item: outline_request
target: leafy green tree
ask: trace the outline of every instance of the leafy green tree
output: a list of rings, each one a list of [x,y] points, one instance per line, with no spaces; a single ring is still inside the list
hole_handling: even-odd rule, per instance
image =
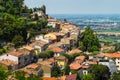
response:
[[[47,50],[48,51],[44,51],[40,53],[39,54],[39,58],[50,58],[54,56],[54,52]]]
[[[89,68],[91,69],[91,74],[92,74],[96,77],[93,79],[98,80],[107,80],[110,76],[109,68],[107,66],[101,65],[93,65]]]
[[[80,45],[80,49],[82,49],[84,51],[90,51],[88,52],[98,51],[100,46],[99,41],[96,35],[95,35],[93,30],[89,27],[87,27],[83,33],[81,35],[81,41],[79,45]]]
[[[41,10],[42,10],[45,15],[46,13],[46,6],[44,4],[41,8]]]
[[[94,80],[93,75],[91,74],[86,74],[88,75],[84,75],[81,80]]]
[[[0,66],[0,80],[7,80],[8,74],[7,72],[9,72],[5,70],[7,69],[3,66]]]
[[[15,78],[19,80],[25,80],[26,79],[25,76],[26,73],[22,71],[15,71]]]
[[[52,68],[52,72],[51,77],[56,77],[60,76],[61,73],[60,68],[58,65],[56,65]]]
[[[77,53],[76,53],[71,55],[67,54],[63,54],[63,56],[64,56],[68,59],[68,63],[70,63],[78,56],[80,55]]]
[[[116,43],[115,46],[115,51],[120,51],[120,43]]]
[[[38,14],[35,14],[34,20],[37,21],[39,20]]]
[[[120,70],[119,72],[115,72],[113,75],[112,80],[120,80]]]
[[[66,65],[64,69],[65,75],[69,75],[70,71],[70,66],[68,65]]]
[[[23,45],[24,43],[23,37],[19,35],[16,35],[13,39],[12,41],[15,45],[15,47],[18,47]]]

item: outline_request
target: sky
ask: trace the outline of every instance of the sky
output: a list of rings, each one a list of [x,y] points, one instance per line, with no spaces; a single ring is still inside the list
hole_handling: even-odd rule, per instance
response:
[[[43,4],[46,5],[47,10],[47,14],[120,14],[120,0],[25,0],[25,4],[29,7],[31,8],[36,7],[41,7]]]

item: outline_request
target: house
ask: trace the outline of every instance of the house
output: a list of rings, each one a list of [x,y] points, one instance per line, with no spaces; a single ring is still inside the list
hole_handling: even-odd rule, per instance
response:
[[[63,54],[64,54],[64,50],[58,47],[55,47],[48,50],[55,52],[54,53],[54,57],[57,57]]]
[[[44,38],[44,35],[37,35],[35,38],[36,41],[40,41],[39,40],[43,41],[47,43],[50,43],[52,41],[50,39]]]
[[[19,52],[10,52],[8,53],[7,53],[3,55],[0,56],[0,61],[9,60],[13,61],[14,62],[18,63],[17,67],[18,65],[17,69],[18,68],[25,66],[24,65],[23,61],[24,62],[23,58],[23,54]]]
[[[88,74],[90,71],[89,67],[91,67],[87,64],[83,64],[81,68],[78,72],[80,77],[84,77],[83,76]]]
[[[112,75],[113,73],[118,71],[116,66],[113,60],[102,60],[104,61],[99,61],[99,65],[100,64],[104,65],[108,67]]]
[[[23,67],[33,62],[34,60],[33,56],[34,58],[33,53],[33,48],[32,48],[28,46],[23,46],[25,47],[20,48],[16,51],[9,52],[5,54],[0,56],[0,61],[6,62],[5,61],[7,62],[8,59],[9,61],[18,63],[16,68],[14,69],[18,69]],[[9,65],[9,62],[8,63]],[[11,69],[12,69],[12,68],[11,67]]]
[[[43,60],[45,61],[38,61],[37,64],[40,65],[43,71],[43,77],[51,77],[52,69],[55,65],[56,63],[57,62],[52,62],[48,60]]]
[[[18,69],[18,62],[17,61],[13,61],[8,59],[3,59],[0,61],[0,65],[4,65],[2,66],[6,67],[7,70],[14,70]]]
[[[65,44],[61,42],[55,42],[57,43],[50,44],[48,47],[48,49],[55,48],[53,47],[58,47],[64,49],[65,51],[64,46]]]
[[[62,68],[60,69],[64,69],[64,68],[67,64],[68,63],[68,59],[66,57],[62,56],[57,56],[59,57],[55,57],[55,59],[57,62],[57,64]]]
[[[57,24],[59,23],[49,21],[47,24],[47,26],[51,26],[54,30],[54,32],[59,32],[60,28],[60,24]]]
[[[73,49],[67,53],[70,55],[72,55],[76,53],[81,54],[83,52],[81,50],[77,49]]]
[[[98,61],[103,60],[106,60],[107,59],[103,53],[99,53],[101,54],[97,54],[96,56],[93,57]]]
[[[70,69],[73,70],[77,71],[81,69],[80,68],[83,66],[78,63],[74,62],[70,64]]]
[[[30,76],[34,75],[42,77],[43,75],[43,71],[41,67],[41,66],[38,65],[34,63],[35,64],[31,64],[19,70],[26,72],[28,76]]]
[[[29,46],[30,46],[35,49],[39,51],[40,52],[45,51],[47,48],[49,44],[44,41],[38,40],[40,41],[36,41],[30,44]]]
[[[77,78],[77,74],[73,74],[66,76],[66,79],[64,80],[76,80]]]
[[[82,64],[85,60],[85,56],[79,56],[77,57],[76,57],[74,61],[80,64]]]
[[[61,41],[65,46],[65,48],[68,50],[66,51],[70,50],[74,47],[73,42],[73,38],[68,37],[66,38],[62,38]]]
[[[36,62],[34,58],[34,48],[33,48],[29,46],[23,46],[23,47],[18,49],[17,51],[23,54],[23,62],[22,62],[24,65],[25,66],[31,63]]]
[[[35,18],[36,13],[37,14],[39,18],[43,18],[47,16],[46,15],[43,11],[39,10],[32,13],[32,18]]]
[[[115,48],[115,46],[108,46],[102,45],[100,49],[101,51],[106,50],[114,50]]]
[[[110,59],[108,58],[113,59],[115,60],[115,62],[116,66],[119,71],[120,69],[120,52],[115,52],[117,53],[104,53],[104,54],[107,60],[107,58]]]
[[[51,77],[53,78],[51,78],[45,77],[41,79],[44,80],[59,80],[56,78]]]
[[[50,39],[52,42],[53,43],[61,41],[60,40],[64,35],[60,33],[56,32],[52,32],[54,33],[49,33],[43,36],[46,38]]]

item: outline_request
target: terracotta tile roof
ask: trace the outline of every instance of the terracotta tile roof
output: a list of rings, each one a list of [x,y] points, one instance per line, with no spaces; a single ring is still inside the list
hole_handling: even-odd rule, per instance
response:
[[[74,49],[70,51],[67,53],[71,55],[73,54],[76,53],[81,53],[82,51],[78,49]]]
[[[50,58],[49,60],[48,58],[48,61],[53,63],[56,62],[57,62],[54,58]]]
[[[38,67],[38,65],[36,64],[32,64],[26,67],[33,69],[39,68]]]
[[[97,53],[96,57],[102,57],[106,56],[102,53],[98,54]]]
[[[58,47],[54,47],[56,48],[51,48],[50,50],[56,53],[59,53],[64,51],[64,50]]]
[[[68,59],[64,56],[59,56],[54,58],[57,60],[63,60]]]
[[[37,64],[41,66],[42,65],[46,66],[51,68],[52,66],[51,67],[52,62],[50,62],[47,60],[45,61],[38,61]]]
[[[59,80],[56,78],[42,78],[42,80]]]
[[[117,53],[107,53],[103,54],[107,57],[114,58],[120,58],[120,53],[119,52]]]
[[[29,46],[25,46],[22,48],[24,48],[30,51],[35,49]]]
[[[8,59],[4,59],[0,61],[0,63],[5,65],[8,66],[13,66],[18,64],[19,63]]]
[[[7,53],[10,54],[14,56],[17,56],[18,57],[22,55],[22,53],[18,52],[11,52]]]
[[[79,56],[75,58],[75,60],[79,60],[84,61],[85,60],[85,56]]]
[[[61,76],[61,79],[59,80],[66,80],[66,76]]]
[[[43,46],[49,43],[43,41],[39,40],[40,41],[36,41],[30,44],[31,47],[35,47],[36,45],[39,46]]]
[[[73,63],[70,64],[70,69],[75,70],[77,70],[81,68],[82,66],[78,63],[73,62]]]
[[[89,61],[85,63],[89,64],[93,65],[98,63],[97,62],[93,62]]]
[[[30,51],[26,49],[22,48],[21,48],[17,51],[20,53],[29,55],[30,53]]]
[[[61,42],[55,42],[57,43],[50,44],[48,47],[48,49],[54,48],[55,47],[59,47],[65,45]]]
[[[77,76],[77,74],[71,74],[73,75],[66,76],[66,80],[76,80]]]

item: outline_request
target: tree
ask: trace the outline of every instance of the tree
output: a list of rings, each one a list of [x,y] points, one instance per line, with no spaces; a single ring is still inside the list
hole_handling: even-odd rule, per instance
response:
[[[8,75],[7,72],[9,72],[5,70],[7,69],[3,66],[0,66],[0,80],[7,80]]]
[[[25,75],[26,73],[22,71],[15,71],[15,78],[19,80],[25,80]]]
[[[16,35],[13,39],[12,41],[15,45],[15,47],[18,47],[23,45],[24,44],[24,40],[22,36],[18,35]]]
[[[65,75],[69,75],[70,71],[70,66],[68,65],[66,65],[64,69]]]
[[[107,80],[110,76],[109,68],[107,66],[101,65],[93,65],[89,68],[91,69],[91,74],[92,74],[96,77],[93,79],[98,80]]]
[[[118,72],[113,73],[113,75],[112,79],[115,80],[120,80],[120,71]]]
[[[38,14],[35,14],[34,20],[37,21],[39,20]]]
[[[82,49],[84,51],[90,51],[88,52],[98,51],[100,46],[99,41],[96,35],[95,35],[93,30],[89,27],[87,27],[83,33],[81,35],[81,41],[79,45],[80,45],[80,49]]]
[[[80,55],[77,53],[75,53],[71,55],[67,54],[63,54],[63,56],[64,56],[68,59],[68,63],[70,63],[78,56]]]
[[[116,43],[115,46],[115,51],[120,51],[120,43]]]
[[[54,56],[54,52],[52,51],[46,50],[48,51],[44,51],[40,53],[39,54],[39,58],[50,58]]]
[[[41,8],[41,10],[42,10],[45,15],[46,13],[46,6],[44,4]]]
[[[56,65],[52,68],[52,72],[51,77],[57,77],[61,74],[60,67],[57,65]]]
[[[94,80],[93,75],[91,74],[86,74],[88,75],[84,75],[81,80]]]

